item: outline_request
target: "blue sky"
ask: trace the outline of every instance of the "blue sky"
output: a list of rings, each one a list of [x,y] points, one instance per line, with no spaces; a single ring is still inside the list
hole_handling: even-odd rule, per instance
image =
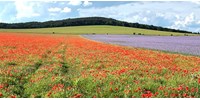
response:
[[[160,26],[171,28],[187,30],[191,31],[196,32],[200,31],[200,1],[160,1],[161,2],[155,1],[118,1],[79,1],[75,0],[71,1],[38,1],[23,1],[17,0],[15,1],[0,1],[0,22],[13,23],[21,22],[38,21],[58,20],[63,19],[80,17],[99,16],[112,18],[125,21],[131,22],[135,22]]]

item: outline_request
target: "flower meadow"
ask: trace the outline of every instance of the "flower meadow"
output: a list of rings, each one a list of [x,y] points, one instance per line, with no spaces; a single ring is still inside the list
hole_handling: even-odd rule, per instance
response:
[[[0,33],[0,98],[20,98],[24,97],[33,98],[108,98],[200,98],[200,58],[195,56],[188,56],[177,54],[166,53],[159,51],[148,50],[136,48],[131,48],[107,44],[87,39],[80,36],[58,35],[42,35],[26,34]]]
[[[187,54],[200,56],[200,36],[151,36],[133,35],[82,35],[85,37],[94,40],[108,43],[115,44],[119,45],[136,47],[143,48],[159,50],[167,51],[172,52]]]

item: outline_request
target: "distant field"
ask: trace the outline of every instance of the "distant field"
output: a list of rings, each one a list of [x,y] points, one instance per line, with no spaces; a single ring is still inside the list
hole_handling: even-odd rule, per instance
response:
[[[194,55],[200,56],[200,37],[198,36],[143,36],[125,35],[82,35],[83,37],[94,40],[106,43],[113,44],[121,45],[125,46],[141,48],[145,48],[150,49],[167,51],[177,53],[181,53],[185,54]]]
[[[46,34],[55,32],[55,34],[72,34],[76,35],[85,34],[90,34],[94,33],[99,34],[131,34],[136,33],[136,34],[140,33],[146,35],[155,35],[168,36],[172,34],[175,36],[181,36],[185,34],[183,33],[167,32],[151,30],[135,28],[124,27],[118,26],[110,26],[102,25],[98,25],[96,26],[81,26],[65,27],[51,28],[47,28],[31,29],[0,29],[0,32],[16,32],[33,33],[44,33]],[[187,34],[190,35],[196,35],[194,34]]]

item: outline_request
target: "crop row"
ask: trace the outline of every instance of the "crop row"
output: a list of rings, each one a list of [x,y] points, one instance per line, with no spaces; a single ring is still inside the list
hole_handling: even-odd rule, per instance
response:
[[[169,54],[158,51],[154,51],[135,48],[128,48],[106,44],[93,41],[77,36],[59,36],[55,35],[51,36],[43,35],[29,35],[7,34],[0,33],[0,39],[0,82],[0,97],[51,97],[49,98],[58,97],[132,97],[200,97],[200,75],[199,71],[200,67],[200,57],[186,56],[178,54]]]

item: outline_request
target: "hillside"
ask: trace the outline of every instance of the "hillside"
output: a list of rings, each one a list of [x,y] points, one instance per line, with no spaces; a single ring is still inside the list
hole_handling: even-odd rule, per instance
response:
[[[52,34],[54,32],[56,34],[71,34],[75,35],[86,34],[93,34],[91,33],[100,34],[131,34],[136,33],[136,34],[140,33],[146,35],[155,35],[168,36],[172,34],[174,35],[172,36],[178,36],[185,35],[182,33],[172,32],[168,32],[153,30],[144,29],[134,28],[125,27],[117,26],[99,25],[93,25],[91,26],[80,26],[66,27],[50,28],[46,28],[28,29],[0,29],[0,32],[16,32],[33,33],[39,33]],[[190,35],[197,35],[195,34],[187,34]]]
[[[185,30],[180,30],[165,28],[158,26],[148,25],[136,23],[132,23],[116,20],[111,18],[97,17],[87,17],[83,18],[78,18],[68,19],[52,21],[40,22],[36,22],[18,23],[0,23],[0,28],[3,29],[22,29],[39,28],[48,28],[57,27],[74,26],[78,26],[95,25],[105,25],[120,26],[129,27],[145,29],[155,30],[162,31],[174,32],[187,33],[191,33],[193,32],[183,31]]]

